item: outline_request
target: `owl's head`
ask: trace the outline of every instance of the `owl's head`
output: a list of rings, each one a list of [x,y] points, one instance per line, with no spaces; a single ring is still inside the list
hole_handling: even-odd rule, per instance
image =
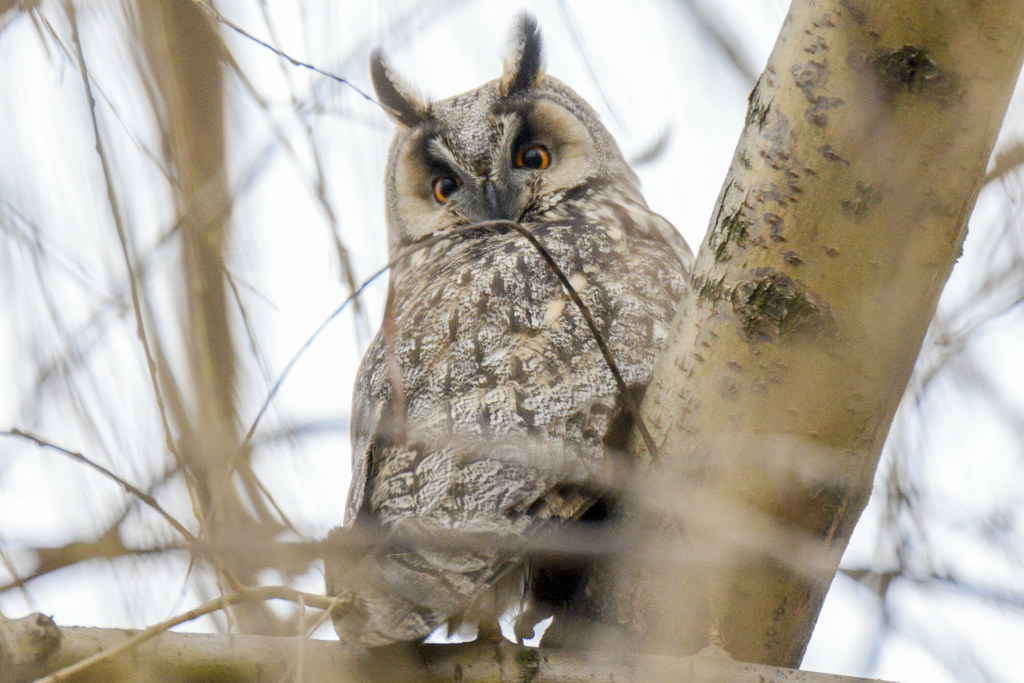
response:
[[[386,182],[390,249],[395,250],[448,228],[496,219],[526,222],[543,219],[544,214],[592,183],[612,183],[620,197],[642,202],[636,178],[610,135],[591,108],[579,95],[556,79],[544,74],[540,34],[535,18],[524,13],[514,26],[511,48],[500,77],[466,93],[436,102],[425,101],[395,76],[379,49],[371,56],[371,72],[375,91],[387,114],[399,126],[389,154]]]

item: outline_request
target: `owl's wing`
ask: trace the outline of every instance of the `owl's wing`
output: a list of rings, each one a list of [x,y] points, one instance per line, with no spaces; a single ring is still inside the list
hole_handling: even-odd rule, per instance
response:
[[[375,337],[363,358],[358,371],[353,396],[350,428],[352,451],[351,479],[343,526],[351,526],[363,508],[374,471],[375,456],[379,457],[380,451],[394,442],[393,433],[394,428],[393,411],[389,387],[386,383],[372,382],[372,369],[382,364],[386,348],[386,340],[382,330]]]
[[[373,447],[374,445],[372,439],[368,438],[357,439],[353,438],[352,453],[351,478],[343,524],[347,527],[353,524],[364,502],[369,473],[372,469]]]
[[[662,237],[667,244],[675,253],[687,273],[692,273],[695,257],[687,242],[671,223],[661,215],[654,212],[650,212],[651,229]]]

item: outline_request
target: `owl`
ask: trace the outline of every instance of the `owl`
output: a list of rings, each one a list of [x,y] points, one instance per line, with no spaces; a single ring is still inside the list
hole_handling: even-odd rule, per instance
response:
[[[325,555],[328,593],[354,595],[351,608],[333,618],[336,631],[344,642],[370,646],[422,639],[440,626],[477,622],[493,631],[496,616],[517,612],[516,635],[528,638],[536,621],[554,615],[556,625],[569,622],[591,569],[587,551],[575,558],[538,548],[538,537],[608,523],[615,511],[614,473],[631,464],[623,451],[639,404],[685,285],[693,255],[673,227],[646,205],[636,177],[593,109],[569,87],[543,72],[541,40],[536,20],[525,14],[518,19],[501,77],[466,93],[439,101],[425,101],[396,77],[379,50],[371,58],[372,81],[381,105],[397,126],[386,170],[386,205],[391,272],[384,321],[361,363],[354,393],[352,417],[353,469],[344,527],[331,533]]]

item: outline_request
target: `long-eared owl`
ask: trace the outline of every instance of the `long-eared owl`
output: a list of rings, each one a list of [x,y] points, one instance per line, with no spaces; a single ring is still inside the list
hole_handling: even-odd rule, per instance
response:
[[[353,592],[352,608],[334,619],[341,640],[369,646],[424,638],[442,624],[492,619],[508,609],[533,616],[516,630],[528,635],[539,618],[568,611],[586,576],[587,559],[554,558],[531,543],[540,533],[598,522],[615,510],[608,474],[629,460],[622,454],[639,403],[685,285],[692,253],[673,227],[644,203],[636,176],[591,107],[566,85],[543,72],[540,36],[535,19],[523,14],[514,29],[511,48],[500,77],[469,92],[439,101],[424,101],[397,79],[378,50],[371,58],[371,75],[379,101],[397,126],[386,171],[388,238],[392,263],[385,320],[361,363],[354,395],[352,423],[353,471],[344,528],[331,534],[334,540],[359,531],[373,539],[361,557],[326,557],[328,593]]]

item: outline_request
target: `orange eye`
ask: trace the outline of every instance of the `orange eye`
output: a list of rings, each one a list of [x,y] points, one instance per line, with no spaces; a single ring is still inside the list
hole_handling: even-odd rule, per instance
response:
[[[551,162],[551,158],[547,149],[541,145],[535,144],[524,147],[516,154],[515,163],[517,167],[539,170],[547,169]]]
[[[443,204],[447,202],[450,198],[461,186],[461,181],[456,175],[444,175],[434,179],[432,185],[434,197],[439,203]]]

